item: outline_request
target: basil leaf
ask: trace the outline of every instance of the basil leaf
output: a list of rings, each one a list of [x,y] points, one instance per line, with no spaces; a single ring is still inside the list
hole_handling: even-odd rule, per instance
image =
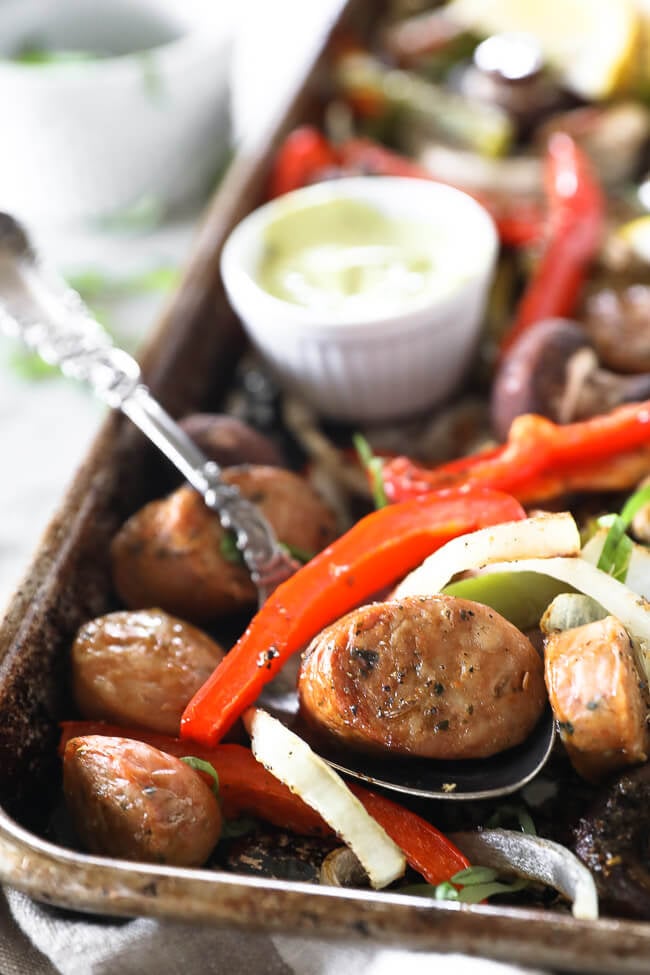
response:
[[[522,832],[531,835],[537,835],[535,824],[529,812],[524,806],[515,804],[502,804],[491,816],[485,825],[489,828],[510,828],[513,821],[517,823]]]
[[[511,883],[494,882],[478,884],[464,887],[458,892],[457,900],[463,903],[474,904],[500,894],[509,894],[516,893],[526,888],[528,884],[526,880],[518,880]]]
[[[213,779],[212,790],[217,798],[219,797],[219,780],[217,772],[212,764],[207,761],[194,756],[185,756],[180,759],[194,770],[208,774]]]
[[[259,825],[258,821],[250,817],[240,817],[235,819],[224,820],[222,826],[221,839],[233,839],[255,832]]]
[[[460,871],[451,877],[451,883],[456,885],[469,886],[495,881],[498,876],[497,871],[492,868],[479,866],[470,866],[470,867]]]

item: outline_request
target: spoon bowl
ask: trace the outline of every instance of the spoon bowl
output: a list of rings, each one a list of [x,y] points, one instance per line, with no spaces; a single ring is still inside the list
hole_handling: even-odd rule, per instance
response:
[[[333,768],[342,774],[379,788],[427,799],[461,801],[495,798],[513,793],[524,786],[538,774],[549,759],[555,742],[556,727],[551,709],[548,705],[531,734],[519,745],[488,758],[467,760],[442,760],[368,755],[335,747],[314,734],[313,729],[301,718],[295,684],[298,663],[294,659],[264,690],[258,703],[302,738]]]
[[[464,801],[494,798],[507,795],[520,789],[538,774],[549,759],[555,741],[555,722],[549,706],[531,734],[522,744],[488,758],[469,760],[447,761],[423,759],[385,758],[351,755],[344,755],[345,765],[339,760],[343,757],[320,747],[320,754],[337,771],[377,787],[428,799]]]

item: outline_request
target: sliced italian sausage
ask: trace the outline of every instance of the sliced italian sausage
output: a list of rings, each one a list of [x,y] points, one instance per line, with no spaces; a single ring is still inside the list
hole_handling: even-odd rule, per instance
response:
[[[192,622],[204,623],[223,615],[250,607],[256,600],[256,590],[234,546],[225,534],[215,513],[207,509],[199,495],[188,487],[182,487],[166,498],[149,503],[127,521],[113,540],[111,552],[114,585],[125,604],[131,608],[156,606]],[[244,466],[225,470],[222,475],[226,483],[237,485],[244,496],[258,505],[271,524],[281,542],[310,556],[329,544],[337,535],[336,518],[305,480],[293,473],[279,468]]]
[[[196,628],[157,609],[115,612],[83,624],[72,647],[71,659],[74,697],[80,712],[84,718],[105,720],[124,725],[133,725],[172,735],[179,735],[180,718],[187,703],[224,657],[225,652],[216,642]]]
[[[490,608],[470,601],[441,594],[372,604],[353,611],[315,637],[304,654],[299,679],[300,709],[307,720],[339,741],[361,749],[442,759],[481,758],[523,742],[539,719],[546,700],[542,662],[529,640],[519,630]]]
[[[203,779],[183,761],[142,742],[125,738],[91,735],[71,739],[66,746],[63,762],[63,778],[64,794],[74,827],[82,843],[90,852],[127,859],[181,866],[202,866],[218,841],[221,830],[221,813],[216,797]]]
[[[552,707],[559,724],[561,735],[571,761],[578,772],[587,779],[597,781],[616,769],[647,760],[648,740],[646,696],[636,667],[630,637],[619,621],[609,615],[604,619],[549,635],[545,647],[545,678]]]

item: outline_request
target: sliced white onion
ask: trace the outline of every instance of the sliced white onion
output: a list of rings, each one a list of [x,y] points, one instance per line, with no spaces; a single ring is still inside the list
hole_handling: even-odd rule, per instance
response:
[[[463,571],[480,568],[491,563],[526,558],[538,558],[543,559],[556,556],[577,555],[580,550],[580,540],[578,528],[570,512],[542,514],[530,518],[488,527],[453,539],[427,558],[399,584],[393,594],[393,598],[415,595],[426,595],[439,592],[454,576]]]
[[[450,838],[471,861],[496,870],[508,870],[521,877],[540,882],[557,890],[572,902],[573,917],[589,920],[597,920],[599,911],[596,887],[591,873],[573,853],[560,844],[537,836],[510,830],[495,829],[473,831],[451,834]]]
[[[638,594],[650,600],[650,550],[645,546],[634,542],[625,579],[626,586]],[[581,554],[584,559],[597,566],[608,534],[608,529],[601,529],[595,533],[583,548]]]
[[[650,604],[646,599],[583,558],[572,558],[524,559],[507,563],[508,571],[531,571],[547,575],[565,582],[575,589],[591,597],[606,609],[608,613],[616,617],[629,633],[633,639],[641,675],[650,682]]]
[[[363,866],[374,889],[381,889],[403,875],[406,865],[404,854],[379,824],[369,815],[338,774],[308,746],[306,742],[265,711],[256,707],[247,712],[245,720],[251,739],[251,746],[254,756],[272,774],[317,811],[354,853]]]

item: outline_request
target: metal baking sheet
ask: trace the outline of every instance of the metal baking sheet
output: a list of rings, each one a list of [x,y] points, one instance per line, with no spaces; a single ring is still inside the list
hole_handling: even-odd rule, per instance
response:
[[[556,969],[586,972],[644,972],[650,967],[650,924],[613,920],[579,921],[568,915],[513,907],[459,905],[391,894],[321,888],[293,882],[270,881],[218,872],[143,865],[84,855],[49,841],[41,814],[58,800],[59,772],[56,754],[57,722],[70,713],[66,676],[68,647],[80,623],[113,607],[107,557],[109,539],[123,519],[154,494],[162,464],[125,420],[112,415],[104,426],[43,539],[30,568],[9,607],[0,630],[0,879],[47,903],[104,915],[146,915],[208,924],[359,939],[421,949],[462,952]],[[230,229],[260,200],[272,153],[283,134],[317,110],[330,32],[326,33],[298,91],[253,147],[239,154],[208,211],[183,282],[143,360],[145,378],[173,415],[218,405],[244,345],[241,331],[225,300],[218,273],[219,251]],[[360,2],[341,3],[340,17],[369,17],[376,9]]]

